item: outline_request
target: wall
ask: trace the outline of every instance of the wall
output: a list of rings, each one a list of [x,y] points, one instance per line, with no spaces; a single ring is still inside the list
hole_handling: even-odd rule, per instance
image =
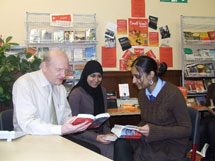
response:
[[[0,34],[4,34],[4,37],[13,36],[13,41],[25,45],[25,22],[26,12],[58,13],[96,13],[98,26],[97,31],[97,40],[99,41],[97,50],[99,57],[100,62],[101,46],[104,46],[104,34],[107,22],[111,22],[116,23],[116,19],[127,19],[131,17],[131,0],[63,0],[59,1],[45,0],[30,0],[8,1],[3,0],[0,4],[1,7],[0,12]],[[215,0],[188,0],[188,3],[183,4],[179,3],[168,3],[160,2],[160,0],[145,0],[146,6],[146,19],[150,15],[155,16],[159,18],[158,23],[158,27],[168,25],[171,35],[170,44],[173,48],[173,68],[169,68],[176,70],[181,69],[181,50],[180,19],[180,15],[193,16],[215,16]],[[117,40],[117,59],[118,61],[123,54],[122,50]],[[118,68],[107,68],[103,70],[110,71],[119,70],[119,64],[117,60],[117,67]],[[152,49],[158,58],[158,48],[152,48]],[[146,48],[145,51],[149,51],[149,48]]]

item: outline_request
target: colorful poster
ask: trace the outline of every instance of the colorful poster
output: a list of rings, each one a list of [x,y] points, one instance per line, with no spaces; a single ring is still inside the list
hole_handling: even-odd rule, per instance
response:
[[[129,40],[132,46],[148,46],[148,19],[134,19],[130,18],[128,19],[129,29]]]
[[[149,46],[154,47],[158,47],[159,45],[159,36],[158,32],[149,32]]]
[[[160,0],[160,2],[168,2],[181,3],[188,3],[188,0]]]
[[[160,62],[165,62],[166,63],[168,67],[173,67],[173,56],[172,47],[160,47],[160,50],[159,54],[160,58]]]
[[[118,19],[117,22],[117,34],[120,35],[126,35],[127,33],[127,20],[125,19]]]
[[[135,55],[139,56],[144,55],[144,48],[135,48],[134,51],[134,55]]]
[[[131,0],[131,11],[132,13],[131,12],[132,17],[145,17],[145,0]]]
[[[103,46],[102,49],[102,67],[113,68],[117,67],[116,66],[116,48],[107,48]]]

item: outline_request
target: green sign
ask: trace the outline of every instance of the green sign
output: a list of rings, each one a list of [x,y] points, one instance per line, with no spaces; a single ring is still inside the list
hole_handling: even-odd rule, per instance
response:
[[[188,0],[160,0],[160,2],[167,2],[180,3],[187,3]]]

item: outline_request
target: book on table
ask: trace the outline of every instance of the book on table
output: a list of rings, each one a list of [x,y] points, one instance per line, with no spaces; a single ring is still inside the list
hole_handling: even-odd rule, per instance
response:
[[[95,116],[91,114],[78,114],[76,118],[72,123],[74,125],[76,125],[82,123],[86,121],[90,122],[92,124],[87,128],[97,128],[107,120],[109,119],[110,115],[109,113],[102,113],[100,114],[99,114]]]
[[[142,135],[139,131],[138,132],[137,126],[129,125],[119,125],[115,124],[113,128],[112,127],[111,132],[115,134],[118,138],[136,139],[140,139]]]

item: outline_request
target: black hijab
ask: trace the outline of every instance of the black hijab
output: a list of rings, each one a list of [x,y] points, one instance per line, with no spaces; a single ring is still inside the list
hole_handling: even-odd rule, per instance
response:
[[[87,62],[82,72],[81,77],[78,83],[73,88],[71,91],[76,88],[78,87],[82,87],[90,96],[92,96],[94,103],[94,115],[95,115],[106,112],[105,111],[104,106],[104,99],[102,91],[101,85],[99,85],[95,88],[92,88],[87,82],[87,78],[90,74],[98,72],[99,73],[103,76],[103,71],[102,67],[100,63],[94,60],[91,60]]]

